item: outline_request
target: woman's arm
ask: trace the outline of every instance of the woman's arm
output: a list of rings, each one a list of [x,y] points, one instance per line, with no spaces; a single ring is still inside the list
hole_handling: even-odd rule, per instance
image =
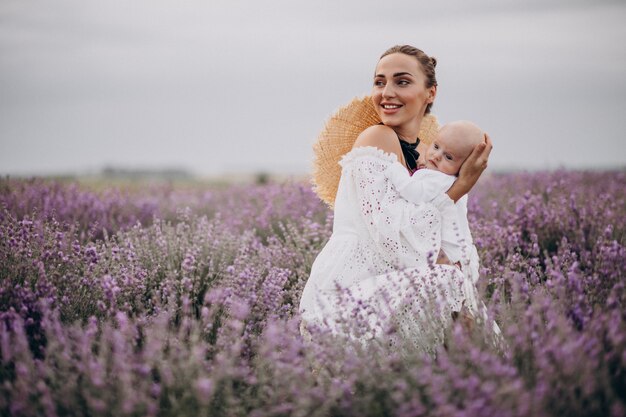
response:
[[[485,132],[485,141],[476,146],[461,167],[458,178],[447,192],[448,196],[455,202],[459,200],[464,195],[468,193],[478,180],[482,173],[487,167],[488,158],[493,146],[491,140]]]

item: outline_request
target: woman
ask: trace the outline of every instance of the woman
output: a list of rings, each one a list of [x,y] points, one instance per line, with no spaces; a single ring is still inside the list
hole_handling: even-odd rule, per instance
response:
[[[406,45],[391,48],[382,55],[376,68],[372,90],[372,102],[383,123],[366,128],[358,137],[352,149],[341,159],[342,173],[335,201],[333,235],[315,260],[300,302],[304,330],[308,323],[337,323],[363,306],[360,317],[366,331],[356,336],[362,340],[382,336],[384,317],[396,319],[400,332],[413,339],[417,345],[428,350],[441,340],[437,331],[434,340],[425,336],[422,318],[439,318],[443,327],[451,311],[459,311],[465,304],[477,310],[475,288],[457,267],[449,265],[432,265],[432,255],[439,253],[441,211],[446,210],[470,190],[486,167],[492,146],[488,137],[476,147],[462,167],[457,180],[447,192],[431,202],[415,205],[401,198],[383,173],[390,165],[400,163],[411,173],[416,169],[416,147],[419,141],[417,137],[423,117],[429,113],[436,96],[435,60],[416,48]],[[426,308],[425,299],[432,295],[444,309],[435,314]],[[405,295],[411,291],[422,298],[413,298],[414,310],[407,311]],[[339,300],[340,294],[350,294],[350,299]],[[424,316],[415,319],[416,310]]]

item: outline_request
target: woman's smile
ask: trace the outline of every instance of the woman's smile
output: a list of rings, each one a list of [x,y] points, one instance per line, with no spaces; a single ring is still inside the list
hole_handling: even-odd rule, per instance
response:
[[[394,114],[404,105],[398,104],[385,102],[381,102],[380,107],[382,107],[382,111],[383,113],[389,115]]]

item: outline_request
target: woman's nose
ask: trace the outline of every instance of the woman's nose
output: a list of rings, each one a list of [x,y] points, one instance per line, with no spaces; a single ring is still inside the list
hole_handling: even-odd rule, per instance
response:
[[[387,83],[383,89],[382,94],[383,97],[393,97],[395,94],[395,92],[391,83]]]

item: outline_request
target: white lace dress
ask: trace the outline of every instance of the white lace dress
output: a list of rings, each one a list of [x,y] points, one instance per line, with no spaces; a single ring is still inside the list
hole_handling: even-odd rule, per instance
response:
[[[432,200],[416,204],[403,199],[386,172],[394,163],[404,169],[395,156],[374,147],[359,147],[349,152],[341,159],[342,173],[335,202],[333,233],[313,264],[311,274],[304,288],[299,307],[305,329],[309,322],[328,326],[336,332],[349,331],[349,335],[365,342],[394,333],[397,340],[411,340],[418,346],[427,350],[442,342],[443,329],[450,320],[450,311],[460,311],[463,303],[473,311],[477,311],[478,302],[473,279],[454,266],[433,264],[441,247],[442,225],[442,213],[455,212],[453,201],[444,192]],[[346,329],[345,322],[355,324],[352,329]]]

